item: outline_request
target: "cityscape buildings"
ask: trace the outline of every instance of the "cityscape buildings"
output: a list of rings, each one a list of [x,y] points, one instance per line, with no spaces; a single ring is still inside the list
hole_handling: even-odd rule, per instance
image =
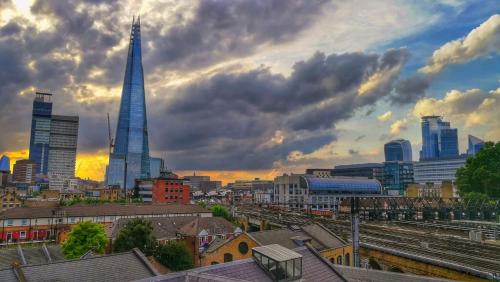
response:
[[[193,192],[200,191],[201,189],[201,182],[211,181],[210,180],[210,176],[204,176],[196,175],[194,172],[192,176],[184,176],[185,181],[184,183],[189,186],[190,186],[190,191]]]
[[[411,144],[409,140],[401,139],[396,140],[392,140],[384,145],[385,162],[393,161],[397,161],[412,162],[412,151]]]
[[[429,160],[423,160],[414,163],[414,179],[415,183],[424,184],[431,183],[436,184],[440,184],[444,181],[448,180],[454,183],[456,179],[456,171],[460,168],[464,166],[468,155],[460,155],[459,157],[451,158],[445,158]]]
[[[414,183],[414,179],[413,162],[392,161],[384,163],[384,180],[383,185],[385,194],[393,196],[400,196],[404,195],[408,184]]]
[[[35,183],[35,179],[37,168],[37,163],[31,160],[17,160],[13,167],[13,181],[22,183],[33,184]]]
[[[40,92],[36,92],[33,104],[31,128],[29,155],[29,159],[33,161],[37,164],[37,173],[41,173],[46,175],[48,170],[49,150],[50,129],[52,110],[52,104],[51,100],[52,94]]]
[[[150,159],[150,174],[151,178],[155,178],[159,177],[161,173],[165,168],[164,159],[160,158],[152,157]]]
[[[138,18],[133,20],[130,38],[119,113],[114,146],[109,158],[109,163],[106,176],[108,186],[115,185],[123,188],[130,189],[134,187],[135,183],[135,179],[146,178],[150,177],[150,162],[145,95],[141,48],[140,19]]]
[[[423,116],[421,121],[422,139],[422,148],[420,152],[420,160],[434,159],[441,157],[453,157],[458,156],[458,146],[457,129],[450,127],[450,122],[443,121],[441,116]]]
[[[184,183],[184,179],[180,178],[176,175],[172,173],[164,174],[157,178],[140,179],[136,180],[136,188],[143,201],[146,203],[178,203],[187,204],[191,201],[190,194],[190,187]]]
[[[469,134],[468,137],[468,144],[467,155],[474,155],[484,146],[485,142],[481,139]]]
[[[332,172],[332,176],[337,176],[358,177],[363,177],[371,179],[377,179],[382,185],[384,180],[384,165],[381,163],[359,163],[361,164],[339,165],[335,166]]]

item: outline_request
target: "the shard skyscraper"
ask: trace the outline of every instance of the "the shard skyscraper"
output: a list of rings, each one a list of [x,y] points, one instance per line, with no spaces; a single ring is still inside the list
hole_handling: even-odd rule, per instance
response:
[[[150,176],[150,163],[148,139],[147,119],[145,97],[144,81],[141,51],[140,19],[138,18],[133,20],[124,79],[114,147],[110,154],[106,180],[108,185],[119,185],[121,188],[125,187],[129,189],[134,187],[136,179]]]

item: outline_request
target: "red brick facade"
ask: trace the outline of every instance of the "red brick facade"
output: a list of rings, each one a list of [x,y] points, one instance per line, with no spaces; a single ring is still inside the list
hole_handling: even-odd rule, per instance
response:
[[[173,178],[159,178],[154,180],[153,184],[152,193],[152,203],[177,203],[188,204],[190,201],[190,195],[189,186],[183,184],[183,179]]]

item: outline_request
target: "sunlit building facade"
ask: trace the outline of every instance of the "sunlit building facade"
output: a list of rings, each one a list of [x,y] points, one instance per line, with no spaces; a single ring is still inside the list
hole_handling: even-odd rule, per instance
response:
[[[107,184],[129,189],[134,188],[135,180],[137,179],[150,177],[150,163],[146,108],[141,48],[140,21],[138,18],[133,20],[124,79],[115,141],[114,148],[109,157],[109,165],[107,171]]]

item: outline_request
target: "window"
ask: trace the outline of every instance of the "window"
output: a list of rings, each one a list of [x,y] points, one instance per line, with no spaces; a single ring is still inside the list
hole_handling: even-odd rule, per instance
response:
[[[14,220],[11,219],[7,220],[7,226],[13,226],[13,221]]]
[[[26,219],[22,219],[21,222],[22,225],[24,226],[28,225],[28,220]]]
[[[346,266],[350,266],[350,254],[348,253],[346,254],[345,255],[345,264]]]
[[[21,231],[20,234],[20,239],[25,239],[26,237],[26,231]]]
[[[240,242],[238,246],[238,249],[241,254],[247,254],[249,249],[248,246],[249,245],[245,242]]]
[[[342,256],[338,256],[337,259],[337,264],[341,265],[342,263]]]
[[[224,262],[229,262],[233,261],[233,255],[229,253],[225,253],[224,256]]]

